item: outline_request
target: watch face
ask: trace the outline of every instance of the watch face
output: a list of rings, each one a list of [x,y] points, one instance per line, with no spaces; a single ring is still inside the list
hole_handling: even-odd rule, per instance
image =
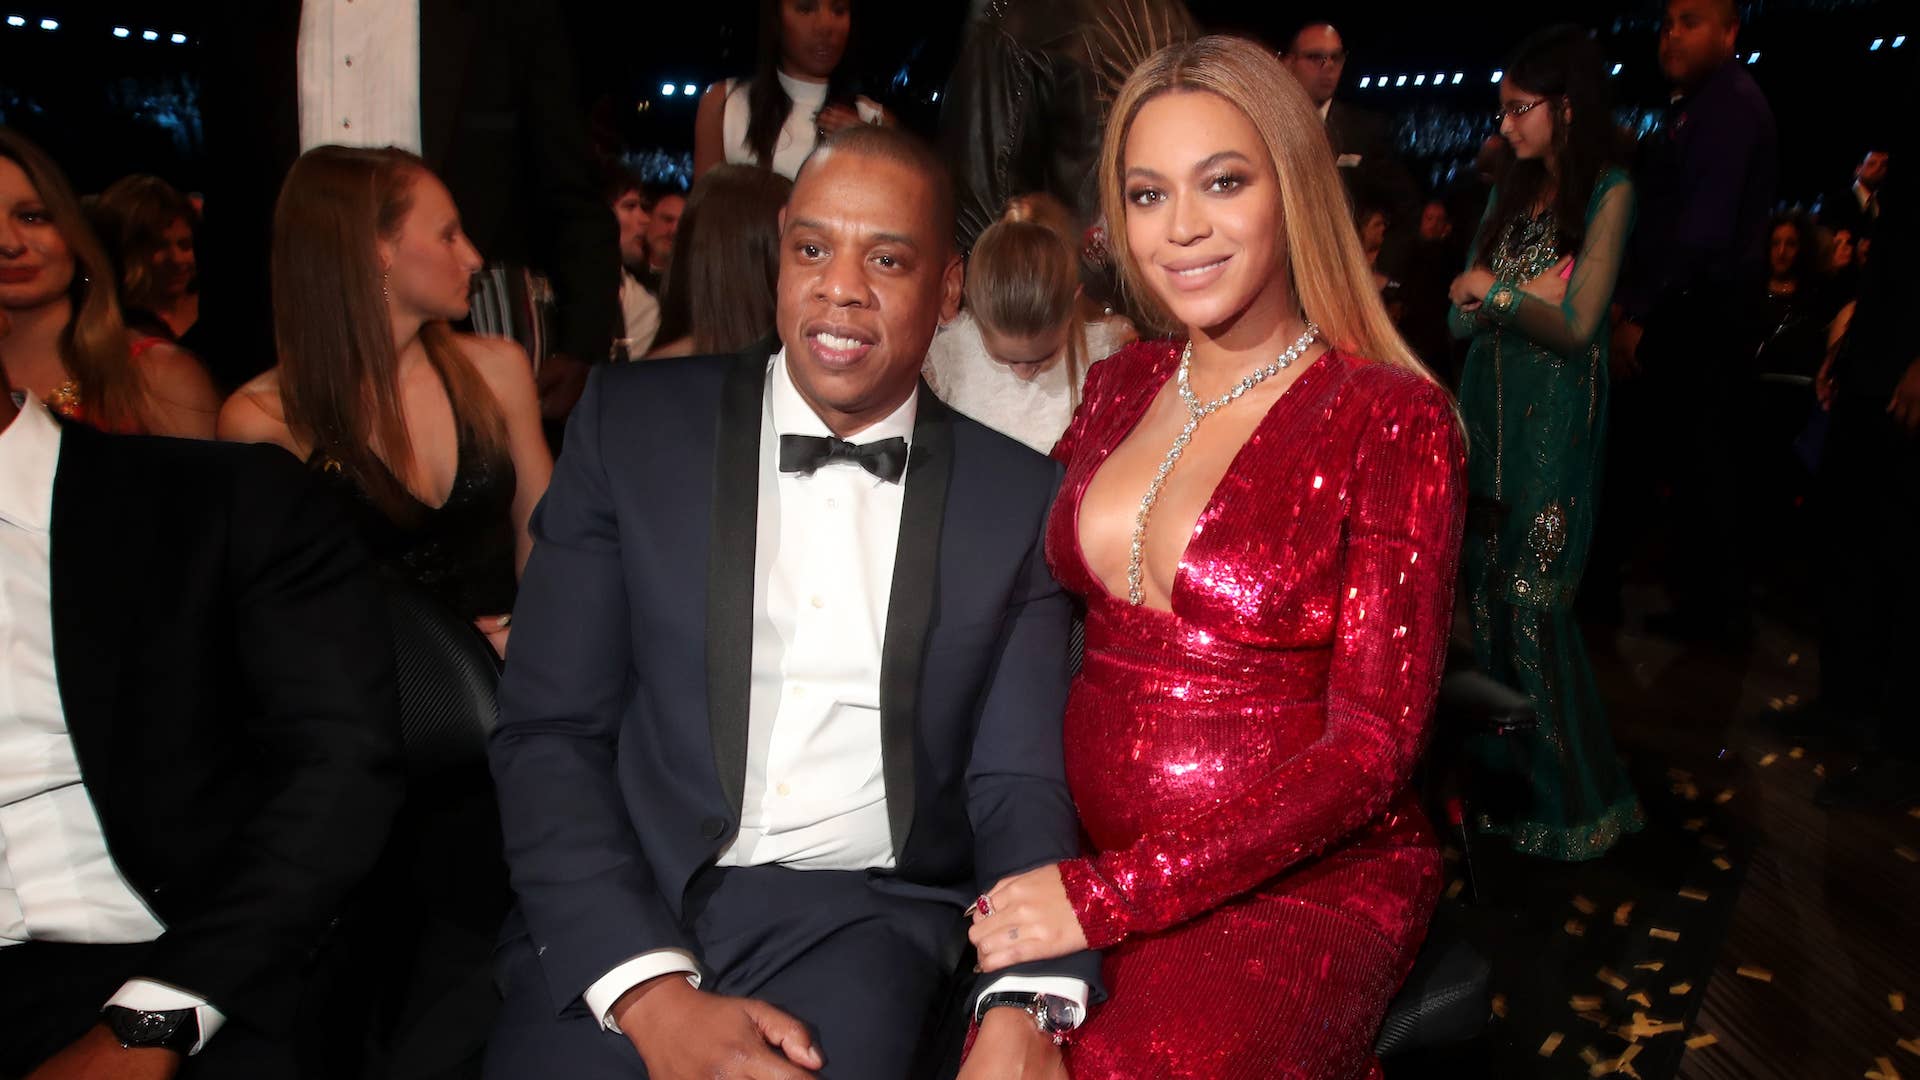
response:
[[[130,1047],[162,1045],[179,1034],[184,1026],[194,1015],[191,1010],[148,1012],[119,1008],[112,1008],[106,1011],[109,1026],[122,1044]]]

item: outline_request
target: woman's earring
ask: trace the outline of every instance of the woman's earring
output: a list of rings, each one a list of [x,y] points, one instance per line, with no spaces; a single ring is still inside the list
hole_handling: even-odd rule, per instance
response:
[[[383,301],[390,306],[391,300],[388,284],[389,271],[383,270],[381,286],[382,290]]]

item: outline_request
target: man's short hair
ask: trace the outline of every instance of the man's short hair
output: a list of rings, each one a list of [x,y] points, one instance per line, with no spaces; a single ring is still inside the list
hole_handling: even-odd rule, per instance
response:
[[[663,199],[669,197],[687,198],[688,193],[686,188],[676,183],[655,182],[641,184],[639,189],[644,209],[651,214],[655,206]]]
[[[1318,16],[1293,23],[1291,31],[1283,40],[1284,46],[1281,51],[1283,56],[1294,56],[1298,50],[1300,36],[1309,30],[1321,27],[1325,27],[1341,38],[1344,49],[1344,37],[1336,25],[1325,17]]]
[[[1710,7],[1723,23],[1731,25],[1738,25],[1741,21],[1737,0],[1706,0],[1706,4]],[[1666,0],[1663,6],[1670,6],[1675,0]]]
[[[635,171],[622,164],[614,163],[604,167],[602,171],[602,193],[606,202],[610,205],[616,203],[630,192],[642,192],[644,188],[643,182]]]
[[[896,127],[859,123],[846,126],[828,137],[802,167],[795,179],[796,187],[813,162],[828,154],[849,154],[878,159],[903,166],[920,175],[928,183],[936,216],[936,231],[949,243],[953,242],[956,220],[956,202],[952,180],[946,164],[926,141],[911,133]]]

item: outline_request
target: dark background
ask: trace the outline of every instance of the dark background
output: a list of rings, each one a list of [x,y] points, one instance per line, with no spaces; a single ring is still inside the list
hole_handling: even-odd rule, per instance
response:
[[[0,12],[24,18],[24,28],[0,24],[0,120],[43,142],[68,169],[81,190],[96,190],[129,171],[153,171],[191,190],[217,165],[200,152],[197,39],[206,30],[207,6],[195,0],[0,0]],[[1436,186],[1467,160],[1491,125],[1492,72],[1523,35],[1554,19],[1593,27],[1621,71],[1614,84],[1623,124],[1652,123],[1666,95],[1655,64],[1655,34],[1660,5],[1642,0],[1516,5],[1348,1],[1331,7],[1351,54],[1341,95],[1392,117],[1416,177]],[[1741,54],[1761,53],[1750,69],[1771,100],[1781,130],[1783,201],[1804,203],[1845,183],[1852,163],[1893,124],[1917,122],[1889,112],[1895,91],[1915,78],[1920,39],[1892,48],[1895,36],[1920,33],[1920,5],[1910,0],[1761,0],[1746,4]],[[690,149],[694,100],[661,94],[663,84],[699,86],[750,70],[756,32],[753,0],[696,0],[678,3],[558,1],[574,27],[584,101],[602,141],[628,153],[646,171],[662,173]],[[912,126],[932,130],[940,91],[959,45],[967,0],[856,0],[855,66],[867,93],[887,103]],[[1246,33],[1277,45],[1288,27],[1324,8],[1253,0],[1189,0],[1195,14],[1207,27]],[[1360,89],[1360,79],[1405,74],[1409,86]],[[1414,87],[1413,76],[1446,72],[1448,85]],[[58,31],[38,29],[43,17],[60,22]],[[128,27],[131,37],[115,39],[112,27]]]

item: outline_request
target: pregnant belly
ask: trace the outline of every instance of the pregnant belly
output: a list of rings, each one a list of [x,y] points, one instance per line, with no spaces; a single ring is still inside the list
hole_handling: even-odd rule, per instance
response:
[[[1320,701],[1279,704],[1214,699],[1197,706],[1172,695],[1151,693],[1117,694],[1082,679],[1074,683],[1065,718],[1065,760],[1070,789],[1083,823],[1097,850],[1122,847],[1149,831],[1172,827],[1238,794],[1319,738],[1324,728],[1324,708]]]

